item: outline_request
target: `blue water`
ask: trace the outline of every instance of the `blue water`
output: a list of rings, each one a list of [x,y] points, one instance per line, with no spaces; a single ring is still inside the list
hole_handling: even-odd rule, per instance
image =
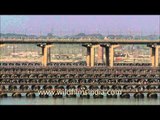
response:
[[[97,99],[91,98],[90,99],[84,98],[52,98],[53,97],[47,98],[38,98],[40,97],[34,98],[24,98],[26,97],[19,98],[15,98],[10,97],[6,98],[0,98],[0,105],[160,105],[160,98],[156,99],[150,99],[146,98],[142,99],[136,99],[132,97],[130,99],[124,98],[95,98]]]

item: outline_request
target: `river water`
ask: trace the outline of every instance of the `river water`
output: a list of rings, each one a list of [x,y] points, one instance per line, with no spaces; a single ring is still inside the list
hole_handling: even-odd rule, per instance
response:
[[[6,98],[0,98],[0,105],[160,105],[160,97],[156,99],[150,98],[151,99],[147,98],[141,99],[136,99],[132,97],[128,99],[128,98],[96,98],[78,98],[80,97],[74,98],[51,98],[53,97],[47,98],[38,98],[40,97],[34,98],[24,98],[26,97],[19,98],[15,98],[10,97]]]

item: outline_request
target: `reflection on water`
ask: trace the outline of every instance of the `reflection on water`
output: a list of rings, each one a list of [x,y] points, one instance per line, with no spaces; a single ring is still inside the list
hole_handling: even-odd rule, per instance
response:
[[[0,98],[0,105],[160,105],[160,98],[156,99],[146,99],[148,98],[142,99],[138,99],[132,98],[128,99],[116,98],[118,99],[110,98],[95,99],[91,98],[90,99],[84,98],[13,98],[10,97],[6,98]]]

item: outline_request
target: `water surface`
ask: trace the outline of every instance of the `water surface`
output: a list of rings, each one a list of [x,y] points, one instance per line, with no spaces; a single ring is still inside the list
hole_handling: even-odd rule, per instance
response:
[[[150,99],[146,98],[142,99],[136,99],[132,97],[129,99],[123,98],[95,98],[97,99],[91,98],[90,99],[86,98],[55,98],[49,97],[51,98],[24,98],[26,97],[19,98],[15,98],[9,97],[7,98],[0,98],[0,105],[160,105],[160,98],[154,99]]]

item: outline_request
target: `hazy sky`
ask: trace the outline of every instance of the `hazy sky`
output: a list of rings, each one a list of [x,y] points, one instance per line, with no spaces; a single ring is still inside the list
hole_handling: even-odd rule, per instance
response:
[[[104,15],[54,15],[28,15],[30,16],[22,15],[17,15],[12,16],[12,15],[5,16],[1,15],[0,18],[0,32],[3,33],[13,33],[26,34],[45,35],[48,33],[53,33],[56,35],[68,35],[80,33],[82,32],[88,34],[96,33],[100,33],[104,35],[111,34],[139,34],[140,36],[141,32],[143,35],[148,34],[154,34],[152,33],[160,34],[160,16],[156,15]]]

